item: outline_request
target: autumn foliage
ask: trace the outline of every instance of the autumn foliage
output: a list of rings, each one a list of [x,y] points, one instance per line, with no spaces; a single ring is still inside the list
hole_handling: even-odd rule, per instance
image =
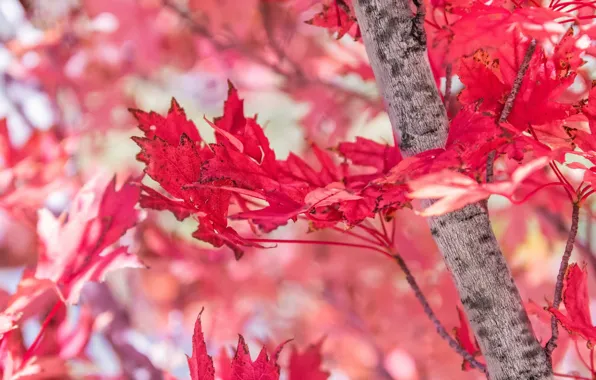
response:
[[[596,254],[592,248],[593,194],[596,188],[596,108],[594,3],[587,1],[425,1],[424,21],[429,64],[450,120],[445,147],[404,158],[399,150],[399,134],[390,128],[365,50],[353,0],[292,0],[202,1],[107,0],[56,1],[10,0],[6,10],[0,7],[0,59],[2,78],[0,105],[0,279],[0,373],[3,379],[68,379],[189,378],[193,380],[322,379],[475,379],[484,377],[485,360],[424,218],[447,214],[480,200],[488,208],[493,228],[519,288],[535,334],[551,359],[556,377],[593,379],[596,332],[590,308],[595,290]]]

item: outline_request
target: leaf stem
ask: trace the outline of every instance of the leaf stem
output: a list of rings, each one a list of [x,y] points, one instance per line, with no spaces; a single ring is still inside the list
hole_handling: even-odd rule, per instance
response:
[[[339,246],[359,248],[372,250],[382,254],[385,256],[392,257],[389,253],[379,248],[372,246],[362,244],[339,242],[333,241],[311,240],[282,239],[265,239],[252,238],[244,240],[257,243],[288,243],[303,244],[326,245]]]
[[[432,309],[429,303],[415,279],[409,268],[401,256],[396,253],[393,257],[406,277],[407,281],[421,305],[422,305],[424,312],[434,325],[437,332],[449,345],[453,349],[467,361],[469,362],[472,367],[477,369],[486,374],[487,372],[486,366],[478,361],[457,342],[446,330]]]
[[[361,240],[374,245],[381,244],[379,241],[376,241],[368,237],[364,236],[361,235],[355,232],[348,230],[344,230],[336,226],[335,225],[332,229],[343,234],[347,234],[348,235],[356,238],[361,239]]]
[[[23,356],[22,363],[23,365],[30,359],[41,340],[43,336],[46,329],[56,314],[60,309],[63,304],[60,298],[54,305],[44,320],[36,337]]]
[[[564,278],[568,265],[570,256],[572,252],[576,236],[578,231],[579,215],[579,204],[577,203],[573,203],[572,216],[572,220],[570,229],[564,252],[561,261],[556,283],[553,304],[554,309],[558,308],[561,302]],[[557,320],[555,316],[551,316],[551,325],[552,335],[545,347],[545,352],[548,358],[550,359],[554,350],[557,346],[557,341],[559,333]]]

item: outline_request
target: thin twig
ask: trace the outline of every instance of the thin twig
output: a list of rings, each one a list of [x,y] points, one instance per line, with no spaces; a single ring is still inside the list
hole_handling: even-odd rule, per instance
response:
[[[579,217],[579,204],[574,202],[572,213],[572,221],[566,245],[561,262],[557,278],[553,302],[553,306],[556,310],[561,303],[564,278],[568,265],[570,256],[572,252],[578,229]],[[551,316],[551,325],[552,335],[545,347],[545,352],[548,358],[550,358],[554,350],[557,346],[557,341],[559,333],[557,320],[555,316]]]
[[[452,64],[448,64],[446,68],[446,72],[445,77],[446,79],[445,84],[444,105],[446,111],[449,116],[449,103],[451,95],[452,87]]]
[[[392,255],[405,275],[408,283],[414,292],[416,297],[422,306],[425,313],[432,322],[437,332],[449,345],[452,348],[475,368],[487,374],[487,370],[484,364],[479,362],[456,341],[446,330],[432,309],[429,303],[404,260],[399,254]]]
[[[502,111],[499,119],[499,123],[502,123],[506,121],[512,109],[518,93],[521,87],[525,74],[529,67],[530,61],[535,51],[536,47],[536,40],[535,39],[531,41],[520,66],[520,68],[515,79],[510,93],[506,100],[504,107]]]
[[[522,84],[525,74],[529,67],[530,61],[536,49],[536,41],[534,38],[530,43],[524,57],[513,83],[511,91],[506,100],[498,121],[498,124],[504,123],[507,119],[512,110],[513,106]],[[494,180],[494,163],[496,156],[496,151],[492,150],[488,156],[487,163],[486,182],[489,183]]]

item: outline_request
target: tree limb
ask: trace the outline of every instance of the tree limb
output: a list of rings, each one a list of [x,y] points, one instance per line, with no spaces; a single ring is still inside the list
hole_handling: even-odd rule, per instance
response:
[[[532,379],[537,380],[552,379],[552,372],[548,361],[533,332],[519,293],[493,233],[487,213],[480,203],[475,203],[453,213],[429,219],[432,234],[453,277],[467,315],[487,363],[490,380]],[[444,147],[447,138],[448,120],[431,72],[426,55],[426,38],[423,27],[424,13],[419,4],[417,13],[413,16],[407,0],[355,0],[355,9],[365,45],[377,82],[383,96],[392,126],[400,138],[399,146],[404,156],[411,156],[425,151]]]
[[[578,231],[579,215],[579,203],[573,203],[572,218],[571,228],[570,228],[565,248],[561,261],[556,283],[553,302],[553,306],[555,309],[559,307],[562,297],[563,284],[569,261],[570,256],[573,250],[575,239]],[[558,332],[558,323],[556,317],[552,315],[551,320],[551,325],[552,335],[545,347],[545,354],[550,358],[552,353],[557,346]]]
[[[437,332],[449,345],[453,349],[467,361],[469,362],[472,367],[477,369],[486,374],[487,370],[484,364],[479,362],[458,343],[447,331],[434,312],[416,281],[408,266],[399,254],[394,254],[393,256],[402,271],[406,277],[406,280],[414,292],[417,299],[423,308],[424,312],[434,325]]]
[[[499,124],[504,123],[507,119],[513,108],[514,103],[523,81],[526,72],[529,67],[530,61],[534,53],[536,46],[536,40],[532,40],[529,45],[513,83],[512,88],[506,100],[498,121]],[[489,154],[487,161],[486,176],[486,182],[489,183],[493,181],[494,173],[494,161],[496,158],[496,151],[492,150]]]

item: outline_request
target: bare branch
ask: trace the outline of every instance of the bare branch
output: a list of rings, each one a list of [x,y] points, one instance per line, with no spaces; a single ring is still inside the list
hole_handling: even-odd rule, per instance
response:
[[[394,257],[398,265],[405,275],[408,283],[412,289],[416,297],[423,308],[424,312],[434,325],[437,332],[449,345],[452,348],[475,368],[486,374],[487,374],[486,366],[482,363],[479,362],[468,352],[447,332],[445,328],[439,320],[419,286],[409,268],[403,259],[400,254],[395,254]]]
[[[446,70],[445,94],[444,97],[444,106],[448,114],[452,87],[452,65],[451,63],[447,65]]]
[[[526,72],[528,68],[536,47],[536,40],[532,40],[527,49],[522,62],[518,71],[511,90],[507,98],[504,106],[499,118],[498,123],[500,124],[506,121],[513,107],[515,100],[520,89]],[[490,151],[487,161],[487,167],[486,182],[489,183],[494,180],[494,162],[496,158],[496,151]]]
[[[572,221],[564,252],[562,257],[556,283],[553,304],[553,308],[558,308],[561,302],[564,278],[568,265],[570,256],[573,250],[575,239],[578,231],[579,215],[579,204],[574,202],[572,213]],[[552,335],[545,347],[545,354],[550,358],[557,345],[556,343],[559,335],[557,319],[553,315],[551,318],[551,325]]]

